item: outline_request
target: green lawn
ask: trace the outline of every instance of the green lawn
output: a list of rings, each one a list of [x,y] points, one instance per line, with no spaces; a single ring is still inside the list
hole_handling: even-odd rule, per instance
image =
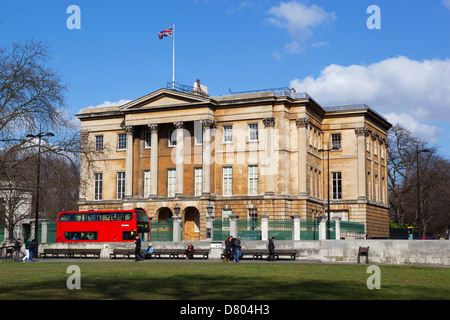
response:
[[[138,299],[169,300],[173,299],[192,300],[219,299],[234,300],[238,291],[240,299],[246,300],[339,299],[371,300],[376,299],[395,300],[427,299],[450,299],[450,268],[402,266],[379,266],[381,271],[381,289],[368,290],[366,283],[368,278],[367,265],[288,263],[249,263],[231,264],[192,261],[168,262],[153,261],[141,263],[131,262],[83,262],[49,262],[27,263],[0,262],[0,299]],[[66,273],[68,265],[78,265],[81,271],[81,290],[69,290],[66,285],[67,279],[71,274]]]

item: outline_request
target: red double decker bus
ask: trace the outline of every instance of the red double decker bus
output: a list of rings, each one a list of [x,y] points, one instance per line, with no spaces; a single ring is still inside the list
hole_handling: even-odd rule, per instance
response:
[[[72,211],[60,212],[58,218],[57,227],[56,242],[120,242],[135,241],[136,234],[142,239],[150,239],[150,224],[148,216],[146,212],[142,210],[112,210],[110,211]]]

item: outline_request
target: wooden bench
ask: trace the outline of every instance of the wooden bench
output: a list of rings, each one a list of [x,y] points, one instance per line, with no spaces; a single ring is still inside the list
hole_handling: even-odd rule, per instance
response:
[[[49,257],[54,258],[58,258],[61,256],[65,257],[66,258],[70,257],[70,254],[68,249],[59,249],[45,248],[39,255],[40,258],[45,258]]]
[[[269,249],[245,249],[243,250],[242,251],[242,255],[241,259],[247,256],[252,256],[253,261],[254,260],[262,260],[264,256],[268,257],[269,253]],[[282,256],[289,256],[291,261],[296,259],[297,252],[296,250],[288,249],[276,249],[275,252],[275,259],[279,260],[281,255]],[[226,255],[226,251],[224,251],[221,255],[222,260]]]
[[[175,259],[185,254],[186,249],[154,249],[153,254],[155,257],[161,258],[161,255],[168,255],[169,259]],[[203,259],[208,259],[209,255],[209,249],[194,249],[194,255],[193,253],[194,258],[197,255],[201,255]]]
[[[92,256],[95,260],[95,258],[100,258],[100,255],[101,249],[70,249],[68,252],[68,257],[72,257],[73,258],[77,256],[80,258],[88,258],[88,256]]]
[[[113,249],[113,251],[114,252],[110,253],[110,258],[113,259],[118,258],[118,256],[122,256],[122,258],[126,258],[127,259],[131,257],[129,256],[134,256],[135,258],[135,254],[134,249]]]
[[[100,258],[100,254],[101,250],[99,249],[59,249],[45,248],[42,253],[40,253],[39,257],[41,258],[45,258],[49,257],[54,258],[58,258],[61,256],[65,258],[74,258],[78,256],[80,258],[86,258],[92,255],[94,259],[95,258]]]

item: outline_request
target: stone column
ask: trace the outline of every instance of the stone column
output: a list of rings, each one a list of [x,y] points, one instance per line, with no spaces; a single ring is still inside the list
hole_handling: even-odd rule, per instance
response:
[[[296,118],[296,123],[298,130],[298,189],[298,193],[303,196],[307,196],[307,136],[307,128],[310,121],[306,118]]]
[[[131,126],[125,126],[126,136],[126,149],[125,172],[125,198],[132,198],[133,186],[133,162],[134,162],[133,158],[134,154],[133,141],[133,136],[134,128]]]
[[[274,134],[273,133],[276,119],[273,117],[263,118],[263,123],[265,127],[266,131],[266,137],[265,165],[265,195],[275,195],[275,165],[273,139]]]
[[[325,216],[319,216],[318,215],[317,220],[319,224],[319,240],[326,240],[327,234],[326,227],[327,229],[327,217]]]
[[[239,217],[240,216],[234,215],[229,215],[230,227],[230,235],[236,238],[238,237],[238,234],[237,221]]]
[[[159,128],[158,124],[148,124],[151,134],[151,147],[150,170],[150,197],[157,197],[158,174],[158,132]]]
[[[360,127],[355,129],[355,133],[357,136],[357,166],[358,188],[358,199],[367,200],[366,183],[366,146],[365,139],[368,134],[368,129],[364,127]]]
[[[300,215],[292,215],[291,217],[293,221],[292,237],[293,238],[291,239],[295,241],[300,240]]]
[[[183,192],[184,162],[184,136],[183,132],[184,128],[184,122],[173,122],[176,129],[176,137],[177,141],[176,148],[176,184],[175,197],[179,197],[183,196]]]
[[[201,122],[203,130],[203,143],[202,148],[203,146],[202,161],[202,195],[210,195],[210,178],[211,156],[211,129],[214,125],[214,120],[202,120]]]
[[[338,240],[340,240],[340,222],[341,218],[339,217],[333,217],[333,220],[335,220],[335,231],[336,235],[335,239]]]
[[[182,217],[178,216],[172,216],[173,224],[173,241],[182,241],[181,236],[181,231],[180,224]]]
[[[267,241],[269,237],[268,234],[268,221],[269,215],[261,215],[261,240],[266,241]]]

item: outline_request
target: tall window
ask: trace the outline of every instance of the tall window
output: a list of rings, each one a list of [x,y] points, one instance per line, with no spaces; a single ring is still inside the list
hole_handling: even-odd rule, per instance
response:
[[[150,172],[149,170],[145,170],[144,173],[144,197],[149,197],[150,195]]]
[[[256,230],[256,229],[258,226],[258,220],[257,209],[255,208],[249,208],[248,211],[248,218],[247,225],[248,223],[247,229],[250,230]]]
[[[232,167],[223,167],[223,195],[232,195]]]
[[[248,191],[249,195],[257,195],[258,193],[258,166],[256,165],[252,165],[248,167]]]
[[[102,173],[95,173],[94,178],[94,200],[102,200]]]
[[[255,124],[249,124],[249,141],[258,141],[258,125],[257,123]]]
[[[122,133],[120,134],[118,134],[118,148],[119,150],[123,150],[126,149],[127,145],[126,144],[126,134]]]
[[[103,151],[104,147],[103,142],[103,135],[97,135],[99,136],[95,136],[96,140],[96,145],[95,150],[98,151]]]
[[[176,169],[168,169],[168,197],[173,197],[175,196],[176,186]]]
[[[223,129],[223,142],[226,143],[232,143],[233,141],[232,126],[230,125],[228,126],[224,126]]]
[[[339,133],[335,134],[332,134],[331,136],[332,148],[335,149],[341,150],[341,134]]]
[[[151,146],[151,133],[150,131],[146,131],[144,137],[145,141],[144,144],[145,142],[144,148],[150,148]]]
[[[168,135],[168,146],[171,147],[176,146],[177,144],[177,136],[176,131],[172,130],[169,130]]]
[[[125,172],[118,172],[117,175],[117,199],[123,199],[125,195]]]
[[[202,194],[202,168],[195,168],[195,196],[201,196]]]
[[[333,193],[332,191],[333,199],[342,199],[342,189],[341,172],[333,172],[332,175],[333,180],[332,185]]]
[[[194,125],[194,145],[202,145],[203,143],[203,128],[200,122],[195,122]]]

